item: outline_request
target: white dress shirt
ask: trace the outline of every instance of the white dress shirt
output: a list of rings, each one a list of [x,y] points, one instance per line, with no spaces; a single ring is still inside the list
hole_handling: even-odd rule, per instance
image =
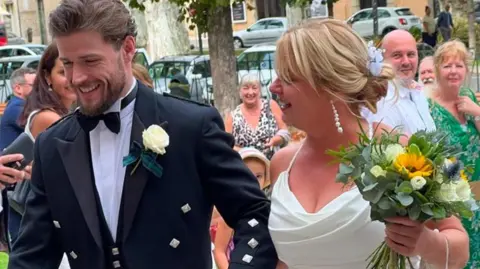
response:
[[[104,121],[100,121],[98,125],[89,133],[92,163],[93,170],[96,186],[106,222],[109,228],[114,241],[116,240],[119,212],[121,203],[123,187],[126,169],[123,166],[123,157],[129,155],[131,133],[135,100],[129,103],[125,108],[121,109],[121,102],[123,98],[119,98],[106,112],[120,112],[121,125],[120,132],[116,134],[110,131],[105,125]],[[137,83],[135,79],[129,91],[126,96],[133,90]]]
[[[386,97],[382,98],[377,104],[377,113],[374,114],[365,108],[362,108],[361,114],[369,122],[380,122],[393,128],[397,127],[402,132],[409,135],[422,130],[433,131],[436,129],[434,121],[430,114],[428,102],[422,90],[405,88],[399,85],[395,85],[399,93],[397,94],[393,83],[389,82],[388,92]]]

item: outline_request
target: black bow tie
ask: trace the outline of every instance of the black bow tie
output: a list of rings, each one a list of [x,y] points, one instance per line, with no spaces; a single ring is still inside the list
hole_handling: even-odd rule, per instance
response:
[[[120,114],[119,112],[112,112],[95,116],[89,116],[82,114],[78,109],[75,113],[78,121],[83,130],[88,133],[94,129],[98,124],[100,120],[103,120],[108,129],[112,132],[118,134],[120,130],[121,125]],[[122,99],[121,104],[121,109],[125,108],[130,102],[134,100],[137,94],[137,85],[126,97]]]
[[[112,112],[95,116],[88,116],[84,115],[77,110],[76,115],[77,115],[77,119],[84,131],[88,133],[94,129],[98,124],[100,120],[103,120],[108,129],[112,132],[118,134],[120,130],[121,125],[120,116],[120,112]]]

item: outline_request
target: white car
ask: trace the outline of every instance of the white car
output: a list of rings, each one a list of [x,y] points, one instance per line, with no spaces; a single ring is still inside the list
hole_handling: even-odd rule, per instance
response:
[[[24,44],[22,45],[11,45],[1,46],[0,49],[0,58],[6,57],[25,56],[29,56],[42,55],[43,53],[47,47],[46,45],[36,44]]]
[[[421,19],[413,14],[409,8],[399,7],[378,7],[378,34],[382,36],[386,35],[389,32],[398,29],[409,30],[414,27],[419,28],[421,31],[423,28]],[[357,33],[364,37],[369,37],[373,36],[373,19],[372,8],[367,8],[359,11],[352,15],[347,21]]]
[[[244,30],[233,32],[234,46],[236,50],[243,47],[248,47],[264,43],[277,41],[283,33],[287,30],[288,26],[288,20],[284,17],[271,17],[267,18],[261,19],[254,24]]]
[[[237,70],[239,82],[240,82],[241,78],[247,74],[257,74],[260,82],[261,86],[262,97],[267,98],[272,98],[270,90],[269,92],[269,87],[277,77],[275,69],[275,56],[276,46],[273,44],[261,44],[248,49],[247,49],[237,57]]]

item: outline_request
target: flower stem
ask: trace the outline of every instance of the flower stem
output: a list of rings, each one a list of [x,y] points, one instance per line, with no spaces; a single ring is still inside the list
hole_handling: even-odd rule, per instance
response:
[[[141,159],[139,158],[135,165],[130,174],[132,176],[138,167],[141,161]]]

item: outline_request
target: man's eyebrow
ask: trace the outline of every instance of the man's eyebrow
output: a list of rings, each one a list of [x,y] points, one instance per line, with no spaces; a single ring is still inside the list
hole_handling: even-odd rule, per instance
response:
[[[78,58],[82,59],[94,57],[100,57],[100,55],[96,54],[85,54],[87,55],[83,55]],[[71,61],[67,58],[65,57],[60,57],[58,58],[62,61]]]

